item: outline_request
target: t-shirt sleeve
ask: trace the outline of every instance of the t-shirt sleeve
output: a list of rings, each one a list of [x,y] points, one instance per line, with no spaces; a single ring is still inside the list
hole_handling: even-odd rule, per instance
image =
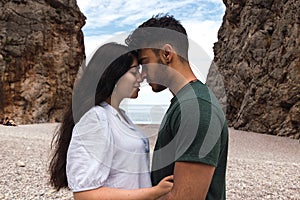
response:
[[[196,99],[185,101],[180,103],[180,111],[174,117],[174,127],[176,134],[176,146],[175,157],[176,161],[199,162],[214,166],[216,167],[218,162],[220,151],[221,146],[220,142],[220,138],[222,130],[224,123],[223,116],[219,114],[219,110],[208,102],[204,101],[200,101]]]
[[[73,129],[72,137],[67,154],[67,162],[66,171],[69,188],[74,192],[84,191],[98,188],[103,186],[109,175],[113,157],[113,140],[111,134],[109,134],[108,123],[107,117],[103,108],[98,106],[89,110],[80,120]]]

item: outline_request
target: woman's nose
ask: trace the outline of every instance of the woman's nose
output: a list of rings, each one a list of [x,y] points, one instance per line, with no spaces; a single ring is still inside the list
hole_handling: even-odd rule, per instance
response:
[[[140,83],[143,81],[142,75],[139,71],[137,74],[137,82]]]

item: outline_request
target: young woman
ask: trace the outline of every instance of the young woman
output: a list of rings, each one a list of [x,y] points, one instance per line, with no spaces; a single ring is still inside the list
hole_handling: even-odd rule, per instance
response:
[[[137,98],[140,84],[142,80],[135,52],[130,52],[126,46],[114,43],[109,43],[100,47],[94,54],[87,67],[83,70],[83,74],[74,85],[74,91],[72,101],[60,127],[53,139],[52,145],[54,148],[54,153],[50,163],[50,183],[58,190],[65,187],[69,187],[73,192],[75,200],[84,199],[156,199],[170,191],[173,185],[171,181],[173,177],[169,176],[164,179],[157,186],[152,187],[150,178],[149,167],[149,143],[147,137],[139,130],[119,107],[121,101],[125,98]]]

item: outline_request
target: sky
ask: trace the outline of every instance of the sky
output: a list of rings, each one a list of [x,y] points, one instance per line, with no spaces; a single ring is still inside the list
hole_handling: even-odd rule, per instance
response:
[[[195,44],[190,46],[196,46],[196,49],[192,51],[195,55],[199,52],[199,48],[201,48],[206,61],[199,64],[195,60],[195,72],[199,79],[205,82],[206,75],[210,64],[213,58],[213,45],[217,40],[217,33],[221,25],[223,16],[225,12],[225,6],[222,0],[166,0],[164,1],[154,0],[76,0],[81,11],[86,17],[86,23],[83,28],[86,55],[88,60],[92,54],[100,45],[109,41],[124,43],[124,39],[139,25],[151,17],[160,13],[167,13],[173,16],[182,23],[187,32],[190,42]],[[171,93],[167,90],[161,93],[153,93],[147,84],[143,82],[138,98],[133,102],[140,104],[169,104],[169,101],[172,97]],[[202,65],[200,70],[199,65]]]

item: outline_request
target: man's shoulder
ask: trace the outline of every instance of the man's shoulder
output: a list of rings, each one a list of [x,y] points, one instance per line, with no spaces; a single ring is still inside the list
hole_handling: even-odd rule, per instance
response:
[[[211,101],[211,97],[210,96],[212,95],[210,90],[209,90],[208,86],[204,84],[200,81],[195,81],[184,86],[180,92],[176,95],[177,101],[180,103],[184,103],[182,102],[187,101],[197,99],[200,101],[206,101],[210,102]]]

